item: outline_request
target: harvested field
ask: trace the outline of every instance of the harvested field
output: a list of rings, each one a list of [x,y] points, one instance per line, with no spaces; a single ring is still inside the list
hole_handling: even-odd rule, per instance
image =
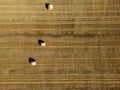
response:
[[[0,90],[120,90],[120,0],[0,0]],[[52,11],[48,11],[45,7],[45,3],[49,3],[53,4],[54,8]],[[31,66],[27,59],[34,58],[37,64],[36,66]],[[47,45],[43,47],[38,44],[38,40],[44,40]]]

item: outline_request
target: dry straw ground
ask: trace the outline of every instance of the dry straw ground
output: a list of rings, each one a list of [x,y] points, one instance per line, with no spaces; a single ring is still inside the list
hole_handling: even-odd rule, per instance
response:
[[[120,90],[120,0],[0,0],[0,90]],[[28,62],[28,58],[32,58],[36,59],[37,65],[32,67]],[[45,3],[50,3],[54,5],[54,10],[50,11],[46,10]],[[39,39],[45,40],[47,45],[46,47],[42,47],[37,44]]]

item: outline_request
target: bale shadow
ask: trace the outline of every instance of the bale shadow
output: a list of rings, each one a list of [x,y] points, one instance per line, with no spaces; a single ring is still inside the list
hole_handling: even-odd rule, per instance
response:
[[[31,65],[32,62],[35,62],[35,59],[34,59],[30,57],[29,57],[28,61]]]
[[[42,40],[38,40],[38,44],[40,45],[45,42]]]
[[[49,3],[45,3],[46,10],[47,9],[49,9],[49,5],[51,5]]]

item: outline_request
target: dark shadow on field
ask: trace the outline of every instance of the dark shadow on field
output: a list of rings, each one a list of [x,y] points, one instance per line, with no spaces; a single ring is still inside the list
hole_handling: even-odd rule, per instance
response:
[[[42,40],[38,40],[38,44],[40,45],[45,42]]]
[[[34,59],[30,57],[29,56],[28,62],[29,60],[29,63],[35,62],[35,59]]]
[[[51,5],[49,3],[45,3],[46,10],[47,8],[48,10],[48,6]]]

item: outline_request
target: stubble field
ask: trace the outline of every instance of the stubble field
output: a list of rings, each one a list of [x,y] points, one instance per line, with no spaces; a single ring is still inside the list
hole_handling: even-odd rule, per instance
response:
[[[120,88],[120,0],[0,0],[0,90],[119,90]],[[52,11],[48,11],[45,7],[45,3],[50,3],[54,5],[54,9]],[[38,64],[35,66],[31,66],[28,61],[29,58],[34,58]],[[38,44],[38,40],[44,40],[47,46],[42,47]]]

